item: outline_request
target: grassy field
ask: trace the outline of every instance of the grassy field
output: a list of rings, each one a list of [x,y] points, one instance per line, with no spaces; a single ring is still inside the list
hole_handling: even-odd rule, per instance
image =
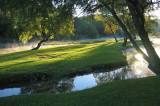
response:
[[[46,42],[42,45],[63,45],[76,44],[91,44],[95,43],[93,44],[97,43],[104,42],[107,40],[93,40],[89,41],[52,41]]]
[[[116,67],[120,65],[124,65],[126,63],[125,56],[122,55],[121,50],[126,48],[121,47],[121,43],[116,43],[112,40],[107,41],[98,41],[86,42],[82,44],[63,47],[57,47],[42,49],[35,51],[26,51],[13,53],[2,55],[0,55],[1,60],[0,69],[0,78],[1,84],[6,81],[15,83],[16,81],[20,81],[24,82],[30,79],[35,80],[33,76],[36,76],[36,78],[44,78],[41,76],[52,76],[57,79],[66,76],[74,75],[78,73],[84,73],[91,72],[97,70],[106,69]],[[0,98],[0,106],[61,106],[120,106],[159,106],[160,102],[160,76],[156,76],[154,77],[150,77],[146,78],[117,81],[109,83],[106,83],[96,87],[81,91],[66,93],[57,94],[53,94],[47,95],[48,94],[26,95],[15,96]]]
[[[160,102],[160,76],[155,76],[157,77],[150,77],[141,79],[137,79],[118,81],[108,83],[89,89],[82,91],[67,93],[58,94],[52,95],[39,94],[35,95],[28,95],[14,96],[10,97],[0,98],[0,105],[3,106],[159,106]]]
[[[6,54],[0,55],[0,83],[1,85],[8,84],[30,82],[38,80],[43,80],[49,78],[47,77],[52,77],[56,79],[61,78],[67,76],[73,76],[77,74],[88,73],[96,70],[100,72],[102,68],[103,69],[107,71],[107,69],[114,68],[126,64],[126,59],[123,55],[121,51],[123,49],[124,49],[121,45],[121,43],[117,43],[116,44],[114,40],[109,40],[105,41],[93,41],[81,42],[81,44],[77,45],[58,47],[47,48],[38,50],[31,50]]]

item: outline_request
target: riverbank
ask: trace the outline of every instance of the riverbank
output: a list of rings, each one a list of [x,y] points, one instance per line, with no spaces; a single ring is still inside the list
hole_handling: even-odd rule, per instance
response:
[[[66,93],[57,94],[53,95],[40,94],[34,95],[24,95],[8,97],[0,98],[0,104],[3,106],[10,106],[12,105],[17,106],[21,105],[26,106],[37,106],[42,105],[42,106],[46,105],[65,106],[107,106],[105,105],[112,106],[135,106],[139,105],[144,106],[159,106],[160,102],[160,90],[159,92],[160,86],[160,76],[156,76],[154,77],[150,77],[138,79],[134,79],[128,80],[117,81],[110,83],[103,84],[99,86],[89,89],[81,91]]]
[[[89,72],[98,71],[106,71],[109,69],[115,68],[126,65],[127,64],[126,59],[126,57],[121,53],[122,49],[126,49],[121,46],[122,41],[116,44],[114,40],[104,40],[102,41],[87,41],[82,43],[78,45],[74,45],[59,47],[45,48],[38,50],[31,50],[25,51],[6,54],[0,55],[1,60],[0,61],[1,62],[0,67],[1,71],[0,72],[0,84],[3,85],[22,83],[28,83],[37,81],[42,80],[46,80],[49,78],[57,79],[65,77],[72,77],[78,74],[91,73]]]
[[[89,73],[95,71],[103,71],[104,68],[107,72],[108,67],[114,68],[120,65],[118,64],[126,64],[126,58],[121,51],[126,48],[121,47],[121,43],[116,43],[112,40],[108,41],[103,41],[96,43],[92,43],[79,45],[75,45],[63,47],[57,47],[42,49],[35,51],[26,51],[8,54],[4,55],[0,55],[1,61],[0,69],[2,69],[0,78],[11,78],[13,75],[13,79],[10,81],[14,81],[17,83],[14,78],[23,82],[24,82],[26,77],[28,78],[36,78],[30,81],[42,80],[46,78],[45,74],[50,77],[50,75],[56,79],[68,76],[73,76],[77,74]],[[86,90],[67,93],[55,94],[39,94],[23,95],[7,97],[0,98],[0,104],[5,106],[16,105],[24,105],[28,106],[29,105],[33,106],[37,105],[44,105],[69,106],[74,105],[87,106],[116,105],[114,106],[121,105],[159,105],[160,93],[159,91],[160,87],[160,76],[154,76],[156,77],[151,77],[139,79],[124,80],[120,81],[115,81],[110,83],[106,83],[93,88],[87,89]],[[22,75],[23,79],[17,79],[21,78]],[[5,79],[4,82],[8,80]]]

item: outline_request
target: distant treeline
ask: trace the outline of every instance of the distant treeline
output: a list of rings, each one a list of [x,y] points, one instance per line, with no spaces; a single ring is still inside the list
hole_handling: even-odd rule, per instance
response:
[[[88,16],[85,16],[81,17],[75,17],[74,28],[75,28],[74,35],[69,36],[63,35],[65,36],[55,36],[54,40],[76,40],[86,38],[97,38],[102,37],[106,35],[104,32],[105,27],[104,23],[101,22],[94,19],[94,18]]]
[[[63,36],[56,36],[55,35],[54,40],[65,40],[69,39],[71,40],[75,40],[83,38],[96,38],[101,37],[105,35],[104,32],[104,28],[105,28],[104,24],[88,17],[82,17],[78,18],[79,17],[75,18],[75,22],[74,23],[75,28],[74,37],[73,35],[71,36],[61,35]],[[6,18],[2,17],[0,17],[0,41],[1,43],[6,42],[20,41],[19,40],[19,36],[14,28],[13,23],[12,21]],[[39,39],[39,37],[38,36],[34,36],[36,37],[32,38],[33,41]]]
[[[76,40],[84,38],[98,38],[104,36],[105,36],[104,29],[105,29],[105,25],[101,22],[89,17],[85,17],[86,16],[82,17],[75,17],[74,28],[75,26],[74,37],[73,35],[69,36],[64,35],[63,37],[63,35],[59,36],[55,36],[53,40]],[[19,36],[14,28],[13,24],[12,26],[12,21],[8,19],[1,17],[0,20],[0,41],[1,43],[6,42],[20,41],[19,40]],[[39,39],[39,37],[38,36],[34,36],[36,37],[32,38],[33,41]]]
[[[89,16],[85,16],[81,17],[75,17],[74,26],[75,27],[74,36],[72,35],[67,35],[69,36],[63,35],[59,36],[55,36],[53,40],[76,40],[86,38],[95,38],[104,37],[110,34],[104,33],[105,27],[104,23],[100,22]],[[10,19],[5,18],[2,16],[0,16],[0,43],[9,42],[15,42],[19,41],[19,35],[18,35],[16,30],[15,30],[13,25],[13,21],[9,20]],[[156,32],[160,32],[160,20],[158,20],[158,26],[159,27],[155,28]],[[123,31],[119,29],[116,33],[117,35],[122,36],[123,36]],[[36,36],[31,39],[31,41],[32,41],[40,39],[39,36]]]

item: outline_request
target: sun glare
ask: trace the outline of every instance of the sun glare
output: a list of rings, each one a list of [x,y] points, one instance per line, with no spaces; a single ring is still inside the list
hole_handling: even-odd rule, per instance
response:
[[[143,59],[142,55],[138,53],[138,54],[135,55],[136,59],[141,60],[139,61],[143,61]]]
[[[142,72],[142,70],[136,70],[135,74],[140,75]]]

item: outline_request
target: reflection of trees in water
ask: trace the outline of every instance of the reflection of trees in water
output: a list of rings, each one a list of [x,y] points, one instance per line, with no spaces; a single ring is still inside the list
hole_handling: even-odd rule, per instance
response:
[[[58,92],[68,92],[72,90],[74,86],[73,83],[74,79],[72,78],[70,79],[65,79],[60,81],[58,85],[58,89],[57,87]]]
[[[41,93],[54,94],[64,92],[71,91],[73,87],[73,79],[63,79],[65,80],[60,80],[62,81],[56,82],[51,80],[43,82],[35,83],[37,84],[32,84],[28,86],[24,87],[21,88],[21,94],[32,94]]]
[[[96,73],[92,75],[94,76],[97,83],[98,84],[109,82],[116,80],[121,80],[135,78],[140,78],[149,76],[153,76],[155,74],[153,73],[149,70],[147,62],[142,58],[143,60],[135,58],[135,55],[137,55],[137,52],[133,49],[126,49],[128,50],[124,50],[123,53],[127,58],[128,64],[130,64],[126,67],[121,68],[110,72],[100,73]]]
[[[155,75],[148,69],[148,66],[144,60],[136,59],[135,56],[137,54],[133,49],[129,49],[125,51],[122,52],[126,55],[129,66],[118,69],[113,71],[101,73],[94,73],[93,75],[97,84],[99,84],[109,82],[116,80],[121,80],[135,78],[139,78],[144,77],[151,76]],[[23,94],[40,93],[54,93],[52,94],[63,92],[72,91],[73,87],[74,87],[73,82],[74,84],[74,78],[69,78],[71,79],[64,79],[58,82],[55,82],[51,80],[46,82],[42,82],[35,84],[31,84],[30,86],[22,87],[21,89],[21,93]]]
[[[132,65],[124,67],[121,68],[110,72],[100,73],[94,73],[93,75],[95,78],[97,84],[100,84],[110,82],[116,80],[121,80],[135,78],[140,78],[149,76],[153,76],[154,75],[151,71],[146,69],[146,68],[141,65],[143,64],[139,64],[139,65],[138,69],[133,63]]]
[[[127,67],[123,67],[123,68],[118,69],[114,71],[102,73],[96,73],[92,75],[94,76],[97,83],[98,84],[100,84],[113,81],[116,80],[122,80],[126,79],[135,78],[136,77],[133,72],[129,70],[131,68]]]

